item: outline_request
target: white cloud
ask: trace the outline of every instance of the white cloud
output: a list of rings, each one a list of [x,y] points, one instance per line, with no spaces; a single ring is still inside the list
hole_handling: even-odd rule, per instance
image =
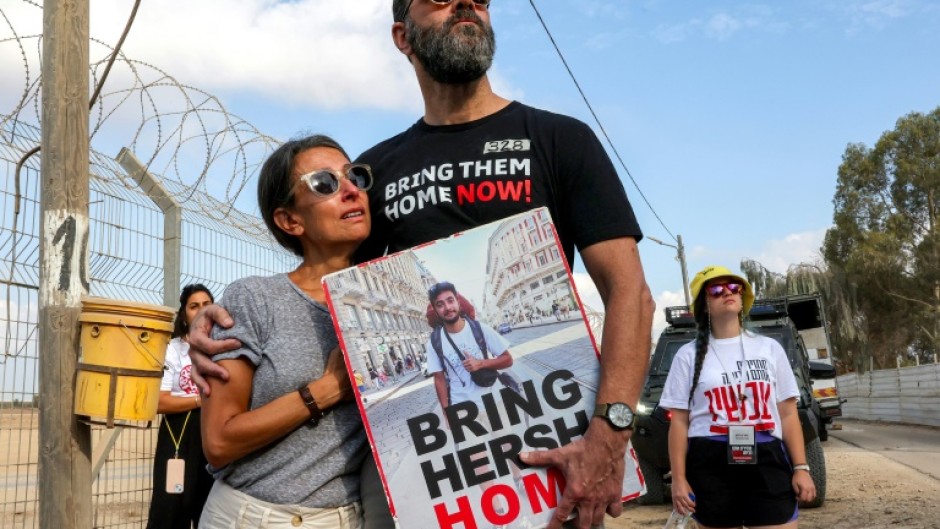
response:
[[[691,37],[702,24],[701,20],[693,19],[688,21],[676,24],[668,25],[661,25],[653,30],[653,37],[665,44],[669,44],[681,42]]]
[[[819,250],[822,245],[825,234],[828,228],[790,234],[781,239],[771,240],[766,242],[758,255],[752,257],[769,270],[780,273],[785,273],[790,265],[805,262],[815,262],[820,260]]]
[[[602,311],[604,306],[596,286],[588,274],[583,272],[572,274],[577,292],[582,304],[590,308],[598,311]]]
[[[126,57],[156,66],[182,83],[216,94],[246,94],[300,107],[331,110],[351,108],[375,108],[420,113],[424,108],[412,68],[391,40],[391,9],[389,0],[363,0],[356,2],[339,2],[332,0],[298,0],[286,3],[267,0],[177,2],[173,0],[150,0],[141,6],[122,51]],[[122,0],[95,0],[91,6],[90,36],[111,45],[117,42],[130,11],[130,4]],[[13,80],[3,75],[0,98],[5,112],[14,105],[23,88],[23,56],[14,39],[0,43],[0,68],[17,74]],[[0,26],[0,41],[18,35],[36,35],[42,31],[42,10],[19,0],[3,10],[13,27]],[[91,61],[106,59],[108,49],[93,43]],[[109,82],[110,87],[125,85],[130,79],[116,70]],[[494,72],[495,84],[515,96],[507,81]],[[38,56],[35,39],[24,47],[27,56]],[[37,59],[30,74],[39,75]]]
[[[683,291],[663,291],[655,296],[656,308],[654,315],[652,329],[652,338],[654,342],[658,339],[659,335],[666,326],[665,314],[664,309],[667,307],[685,305],[685,299]]]
[[[741,21],[730,15],[725,13],[721,13],[711,17],[705,25],[705,34],[710,37],[719,40],[726,40],[735,34],[743,25]]]
[[[391,16],[389,3],[382,0],[339,2],[324,0],[302,0],[294,2],[204,0],[197,2],[153,1],[143,3],[124,48],[128,56],[154,64],[184,82],[211,92],[244,91],[300,106],[334,109],[357,106],[389,108],[419,107],[420,98],[411,68],[394,47],[390,35]],[[127,3],[119,0],[97,0],[93,3],[91,34],[108,42],[115,39],[128,13]]]
[[[685,297],[681,289],[677,291],[663,291],[654,296],[656,304],[651,332],[652,340],[655,341],[666,325],[664,309],[671,306],[680,306],[685,305]],[[587,273],[573,273],[574,283],[582,302],[585,306],[598,311],[602,311],[604,307],[596,287]]]
[[[875,0],[850,3],[843,6],[851,24],[846,32],[851,35],[859,32],[867,28],[882,29],[891,21],[908,16],[913,12],[914,6],[910,0]]]

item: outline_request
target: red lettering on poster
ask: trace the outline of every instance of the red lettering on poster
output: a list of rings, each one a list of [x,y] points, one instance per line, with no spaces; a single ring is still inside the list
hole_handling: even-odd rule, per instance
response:
[[[547,472],[546,483],[541,482],[539,474],[531,474],[523,476],[523,482],[527,498],[528,498],[532,512],[536,514],[541,513],[544,509],[548,508],[552,509],[556,508],[558,500],[561,496],[565,486],[565,481],[562,473],[553,467],[548,467]]]
[[[495,525],[506,525],[515,520],[520,515],[520,502],[517,493],[514,488],[504,484],[498,484],[490,487],[485,490],[481,498],[481,505],[484,516],[489,522]],[[495,509],[500,504],[496,498],[501,495],[507,508],[502,514]]]
[[[452,528],[457,524],[462,524],[464,529],[477,529],[477,525],[475,519],[468,496],[462,496],[457,499],[457,511],[452,513],[447,511],[447,506],[443,503],[434,505],[435,514],[437,518],[438,526],[443,529],[448,529]]]

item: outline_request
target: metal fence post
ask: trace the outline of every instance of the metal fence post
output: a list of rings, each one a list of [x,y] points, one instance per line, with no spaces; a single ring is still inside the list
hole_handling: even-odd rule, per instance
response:
[[[166,189],[157,177],[148,171],[147,167],[143,165],[129,149],[123,147],[115,159],[137,183],[140,188],[161,210],[164,214],[164,305],[171,307],[176,306],[180,290],[181,262],[182,210],[179,204],[172,195]]]

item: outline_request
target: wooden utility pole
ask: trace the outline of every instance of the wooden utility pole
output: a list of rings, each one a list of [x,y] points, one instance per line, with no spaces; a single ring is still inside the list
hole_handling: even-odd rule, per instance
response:
[[[42,119],[41,157],[39,338],[40,446],[38,479],[39,497],[39,520],[41,529],[90,529],[92,525],[90,427],[77,421],[73,411],[74,391],[79,348],[79,320],[82,296],[88,292],[87,271],[89,180],[88,100],[89,96],[89,0],[45,0],[43,6]]]

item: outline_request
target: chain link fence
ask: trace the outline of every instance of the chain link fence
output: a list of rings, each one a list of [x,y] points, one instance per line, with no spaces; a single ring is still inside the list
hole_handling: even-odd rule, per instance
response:
[[[133,302],[176,305],[180,287],[193,282],[203,283],[218,297],[232,280],[249,275],[268,275],[293,269],[298,260],[275,244],[260,219],[235,207],[263,161],[279,142],[225,109],[217,97],[196,87],[186,85],[158,67],[130,57],[93,35],[90,41],[89,86],[101,89],[90,108],[89,223],[87,275],[90,295]],[[0,167],[0,443],[0,528],[38,528],[37,470],[41,454],[38,411],[39,361],[38,341],[40,224],[40,185],[69,185],[41,179],[40,156],[27,156],[41,145],[42,0],[11,0],[0,3]],[[92,425],[94,528],[145,527],[150,498],[157,424],[139,423],[113,429]],[[112,57],[114,61],[106,82],[100,85]],[[60,469],[67,480],[69,469]]]

